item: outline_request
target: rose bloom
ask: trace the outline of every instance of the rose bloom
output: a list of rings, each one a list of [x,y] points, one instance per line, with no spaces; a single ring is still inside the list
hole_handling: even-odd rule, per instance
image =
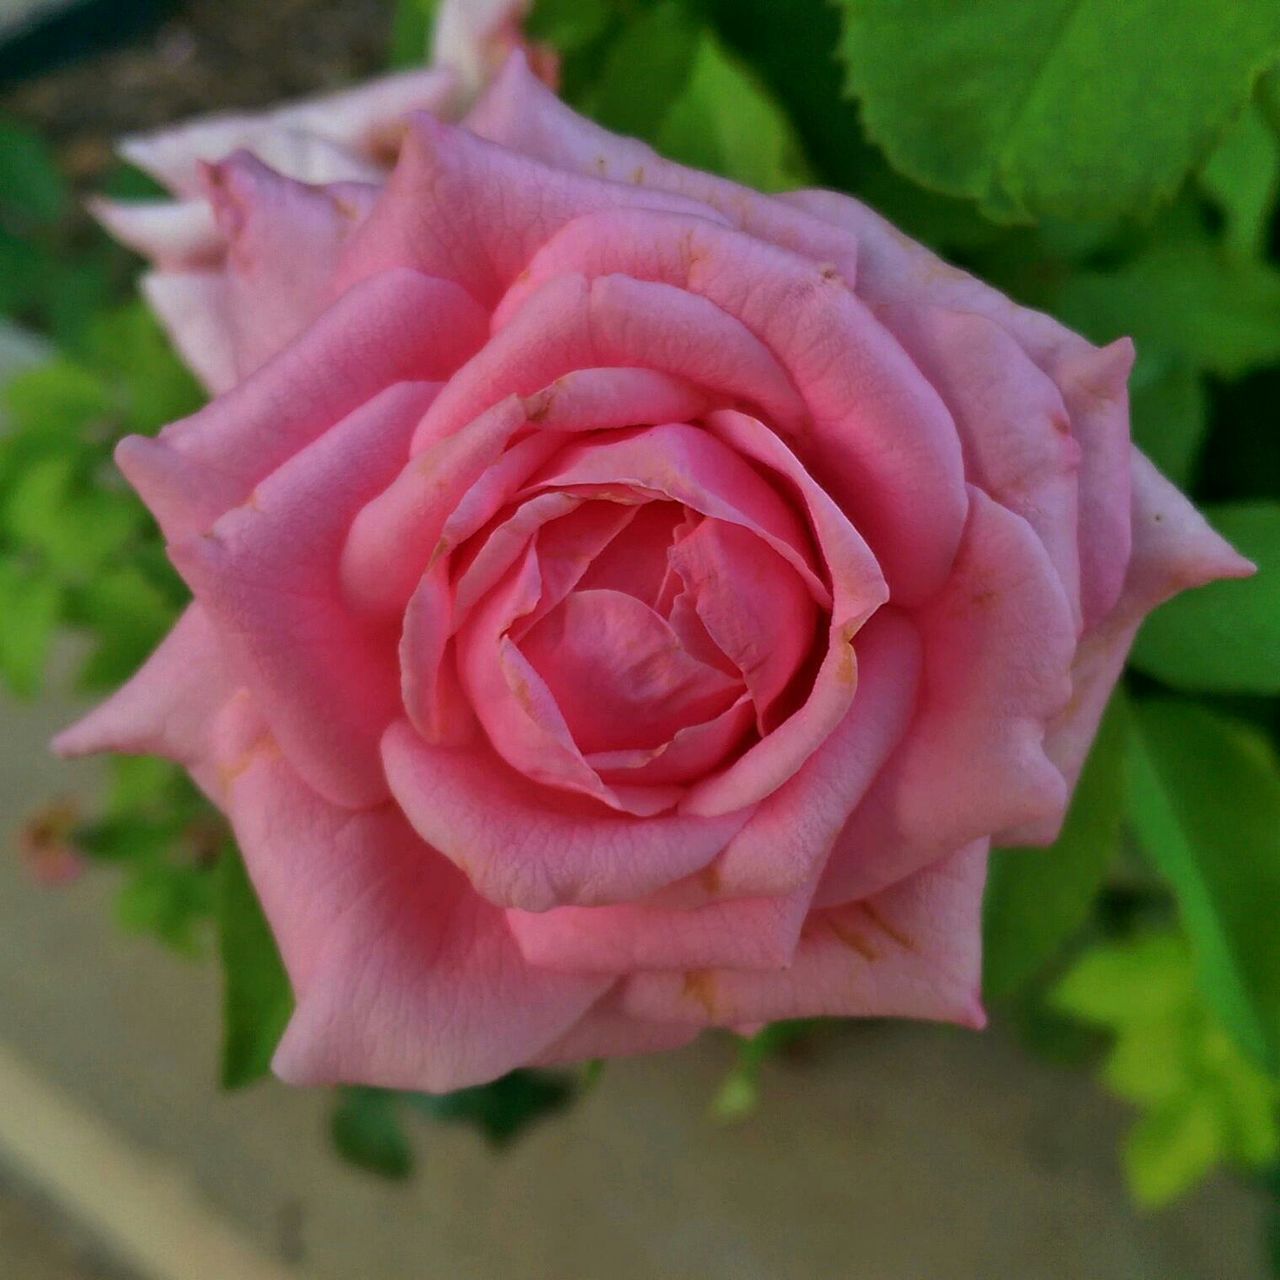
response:
[[[418,112],[391,129],[382,112],[413,79],[375,84],[337,106],[292,108],[243,133],[262,157],[290,155],[282,129],[393,139],[399,159],[384,183],[376,162],[307,186],[244,151],[199,170],[209,125],[150,141],[178,189],[212,210],[203,260],[151,248],[178,342],[221,393],[193,417],[119,446],[119,464],[156,516],[195,601],[139,675],[57,743],[61,752],[144,751],[180,760],[228,815],[288,968],[298,1005],[274,1062],[283,1079],[445,1090],[489,1080],[515,1067],[678,1047],[709,1026],[744,1028],[781,1017],[893,1015],[980,1024],[980,900],[991,842],[1051,842],[1139,621],[1174,591],[1250,570],[1128,440],[1128,341],[1101,349],[941,262],[853,199],[821,191],[770,197],[674,164],[577,116],[532,75],[517,50],[460,126]]]

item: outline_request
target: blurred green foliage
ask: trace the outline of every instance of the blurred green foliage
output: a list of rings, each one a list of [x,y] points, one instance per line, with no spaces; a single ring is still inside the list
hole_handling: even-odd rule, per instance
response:
[[[1263,567],[1255,580],[1206,587],[1159,610],[1139,636],[1127,685],[1115,698],[1056,848],[996,853],[985,914],[987,995],[1040,1049],[1076,1059],[1105,1037],[1100,1080],[1139,1111],[1123,1160],[1137,1200],[1162,1205],[1220,1164],[1256,1169],[1280,1208],[1276,1113],[1280,1058],[1280,951],[1273,936],[1280,891],[1280,453],[1276,407],[1280,402],[1280,10],[1273,1],[1055,0],[1041,7],[995,0],[536,0],[531,33],[561,51],[563,96],[606,125],[637,134],[668,154],[766,190],[811,183],[853,193],[952,260],[1103,342],[1128,333],[1139,343],[1132,387],[1134,436],[1160,467],[1201,502],[1213,523]],[[124,431],[150,431],[197,406],[200,397],[143,308],[124,299],[127,258],[85,227],[53,156],[33,132],[0,120],[0,314],[52,338],[57,352],[4,385],[0,465],[0,676],[18,695],[39,690],[54,637],[69,629],[84,638],[81,686],[104,689],[134,668],[185,599],[149,522],[109,465],[111,446]],[[85,852],[122,867],[121,919],[186,951],[200,951],[217,929],[225,979],[224,1082],[242,1085],[264,1072],[291,1004],[287,981],[249,881],[216,816],[172,765],[119,761],[105,814],[76,833]],[[415,1157],[403,1120],[411,1111],[474,1125],[498,1142],[571,1099],[565,1077],[519,1072],[494,1085],[440,1099],[360,1088],[340,1091],[332,1134],[347,1157],[390,1178],[408,1175]],[[760,1103],[762,1064],[812,1027],[781,1023],[743,1041],[712,1112],[737,1119]],[[414,66],[425,54],[436,0],[399,0],[390,60]]]

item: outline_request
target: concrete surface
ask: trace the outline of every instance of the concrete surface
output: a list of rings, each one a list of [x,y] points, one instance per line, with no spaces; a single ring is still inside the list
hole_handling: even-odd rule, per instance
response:
[[[214,1089],[219,994],[213,966],[189,964],[115,931],[110,920],[114,874],[97,870],[64,890],[35,887],[14,855],[0,857],[0,1041],[143,1150],[182,1170],[200,1196],[271,1256],[318,1280],[751,1280],[1249,1280],[1261,1274],[1259,1207],[1243,1188],[1219,1178],[1173,1212],[1139,1217],[1127,1205],[1115,1161],[1116,1140],[1130,1117],[1081,1074],[1030,1059],[998,1030],[982,1035],[910,1025],[853,1027],[804,1063],[769,1067],[762,1110],[748,1123],[728,1129],[708,1122],[705,1109],[732,1056],[726,1043],[710,1039],[676,1056],[610,1065],[597,1089],[565,1118],[551,1120],[504,1156],[491,1153],[470,1132],[424,1125],[416,1131],[421,1170],[416,1182],[399,1188],[341,1166],[326,1149],[327,1097],[270,1083],[228,1098]],[[0,809],[6,827],[39,798],[88,784],[93,769],[49,763],[39,745],[59,716],[38,708],[3,709]],[[0,1184],[0,1276],[32,1280],[67,1274],[14,1261],[32,1249]]]

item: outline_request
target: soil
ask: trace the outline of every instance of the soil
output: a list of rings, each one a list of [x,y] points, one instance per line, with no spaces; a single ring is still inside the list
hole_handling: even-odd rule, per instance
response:
[[[55,144],[62,164],[78,186],[90,188],[112,166],[111,140],[121,134],[154,128],[209,111],[258,107],[286,98],[335,89],[384,67],[393,11],[391,0],[189,0],[176,6],[174,15],[134,42],[8,87],[0,95],[0,110],[37,129]]]

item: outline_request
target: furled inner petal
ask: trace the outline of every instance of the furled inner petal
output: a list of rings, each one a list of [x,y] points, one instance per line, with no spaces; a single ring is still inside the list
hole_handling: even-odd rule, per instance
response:
[[[738,700],[740,683],[688,654],[669,623],[644,602],[620,590],[576,590],[520,640],[520,648],[550,688],[580,749],[589,753],[661,746],[684,727],[717,716]]]
[[[813,599],[791,567],[750,531],[722,521],[706,520],[671,548],[671,561],[693,596],[693,607],[709,638],[739,669],[755,703],[762,730],[766,716],[813,649],[819,615]]]

